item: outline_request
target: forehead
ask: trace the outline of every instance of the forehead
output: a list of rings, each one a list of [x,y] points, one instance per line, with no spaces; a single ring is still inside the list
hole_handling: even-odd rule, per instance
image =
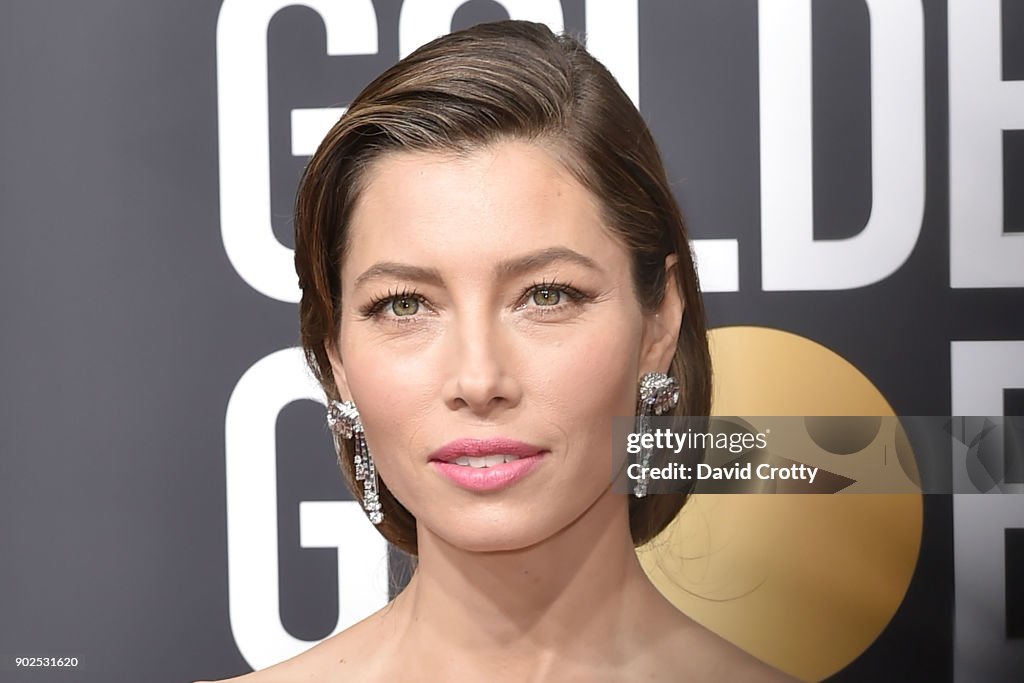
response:
[[[623,247],[604,224],[599,201],[550,153],[533,143],[509,141],[489,145],[464,156],[440,152],[390,152],[371,164],[350,221],[344,279],[350,281],[351,273],[378,260],[435,260],[465,270],[528,251],[553,246],[566,246],[610,266],[629,259]]]

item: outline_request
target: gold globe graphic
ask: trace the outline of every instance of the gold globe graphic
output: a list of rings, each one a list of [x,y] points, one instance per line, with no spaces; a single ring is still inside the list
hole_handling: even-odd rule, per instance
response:
[[[823,420],[806,420],[805,436],[824,475],[846,487],[842,494],[694,494],[676,520],[658,537],[638,551],[642,564],[661,591],[683,612],[754,655],[805,681],[820,681],[847,666],[876,640],[901,605],[916,566],[921,542],[923,505],[914,483],[913,458],[902,431],[882,433],[894,420],[845,421],[850,427],[840,434]],[[870,380],[847,360],[824,346],[796,334],[763,327],[718,327],[710,333],[715,382],[712,414],[722,416],[894,416],[891,406]],[[890,468],[864,468],[865,459],[848,457],[869,447],[893,455]],[[893,493],[855,493],[858,489]]]

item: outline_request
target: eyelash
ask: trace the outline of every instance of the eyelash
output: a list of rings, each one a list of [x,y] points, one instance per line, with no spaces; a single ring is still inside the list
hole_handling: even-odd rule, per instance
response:
[[[562,311],[568,307],[591,301],[593,297],[572,286],[569,282],[563,284],[554,281],[542,280],[531,285],[523,290],[518,299],[516,310],[526,308],[530,297],[540,291],[549,290],[558,292],[568,297],[569,301],[550,306],[539,306],[533,307],[543,315]],[[360,309],[361,317],[368,319],[378,317],[385,307],[397,300],[406,299],[417,301],[421,305],[428,305],[426,299],[415,289],[404,288],[396,291],[389,288],[386,294],[374,298]],[[398,320],[397,316],[391,320]]]
[[[531,296],[540,291],[549,290],[559,292],[568,297],[569,301],[550,306],[539,306],[533,307],[543,315],[551,314],[562,311],[568,307],[591,301],[592,297],[572,286],[571,282],[561,283],[554,281],[543,280],[526,288],[519,297],[519,303],[516,307],[517,310],[526,307]]]
[[[410,290],[406,288],[398,291],[394,291],[389,288],[386,295],[382,296],[376,297],[365,305],[361,307],[360,312],[363,318],[372,318],[377,317],[382,310],[388,305],[397,300],[404,299],[416,300],[421,306],[426,304],[426,299],[414,289]]]

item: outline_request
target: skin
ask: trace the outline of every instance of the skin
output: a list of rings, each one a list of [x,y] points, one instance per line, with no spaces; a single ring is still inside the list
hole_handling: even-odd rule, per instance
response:
[[[264,682],[305,680],[544,681],[792,681],[684,616],[656,590],[640,566],[629,535],[627,497],[611,492],[611,417],[634,414],[637,380],[648,371],[666,371],[675,351],[684,304],[677,294],[672,256],[665,262],[670,276],[662,309],[644,314],[633,292],[628,252],[601,222],[599,202],[541,147],[511,140],[459,157],[435,153],[392,153],[374,163],[352,217],[349,252],[343,265],[341,334],[328,350],[341,396],[357,402],[380,477],[417,519],[420,564],[408,587],[383,610],[293,659],[234,680]],[[463,490],[434,471],[429,454],[454,438],[511,437],[545,449],[540,465],[509,488],[482,493]]]

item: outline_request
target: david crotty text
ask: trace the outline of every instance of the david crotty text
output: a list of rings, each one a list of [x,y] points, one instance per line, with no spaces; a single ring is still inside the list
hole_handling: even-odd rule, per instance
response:
[[[798,464],[782,467],[761,463],[755,468],[752,463],[717,466],[701,463],[694,466],[677,463],[672,463],[663,467],[645,468],[635,463],[627,467],[627,475],[630,479],[637,480],[645,477],[656,480],[751,480],[755,478],[762,480],[805,480],[813,484],[819,468]]]

